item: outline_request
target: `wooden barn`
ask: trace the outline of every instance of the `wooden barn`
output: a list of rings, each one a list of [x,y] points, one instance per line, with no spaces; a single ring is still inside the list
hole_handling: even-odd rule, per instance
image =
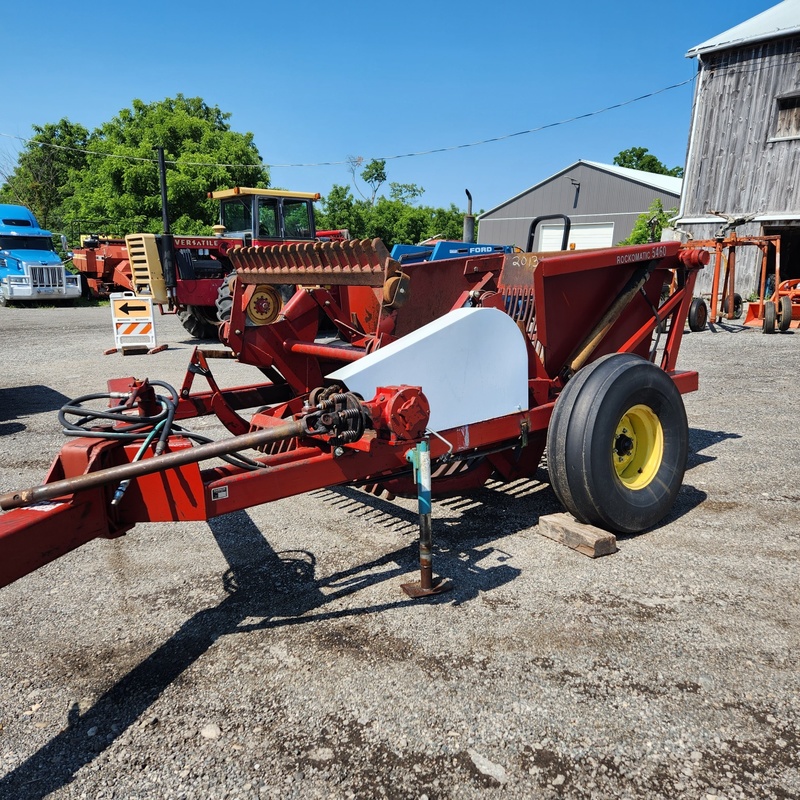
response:
[[[659,198],[665,211],[678,207],[682,182],[680,178],[588,161],[581,160],[479,216],[478,243],[512,244],[525,248],[531,223],[536,217],[559,213],[569,216],[572,224],[568,245],[577,249],[613,246],[629,236],[639,215],[647,211],[654,199]],[[533,250],[558,250],[562,241],[563,221],[543,221],[536,229]]]
[[[800,0],[787,0],[691,49],[686,56],[697,59],[698,68],[680,212],[675,226],[695,239],[710,239],[725,223],[715,212],[736,218],[753,217],[736,228],[737,236],[781,235],[781,279],[800,277]],[[761,255],[756,248],[738,247],[736,289],[744,298],[757,290]],[[698,280],[697,291],[710,291],[711,273],[705,269]]]

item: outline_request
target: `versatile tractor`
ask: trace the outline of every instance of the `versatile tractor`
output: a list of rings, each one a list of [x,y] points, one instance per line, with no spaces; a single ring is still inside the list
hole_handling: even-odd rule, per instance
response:
[[[269,246],[320,239],[341,241],[349,236],[345,230],[316,231],[313,203],[320,198],[319,194],[268,189],[238,187],[209,193],[209,197],[220,200],[219,221],[215,236],[182,236],[166,234],[131,234],[120,240],[96,236],[85,237],[80,248],[73,250],[73,263],[81,274],[85,293],[93,297],[104,297],[113,291],[127,290],[150,296],[163,312],[176,313],[187,331],[198,339],[216,339],[218,322],[215,305],[220,286],[233,269],[227,255],[232,248],[244,246]],[[293,288],[286,287],[283,294],[289,297]]]
[[[578,521],[618,532],[637,533],[653,527],[669,512],[683,480],[688,448],[688,425],[681,394],[698,388],[697,372],[677,370],[676,362],[698,270],[709,260],[709,253],[670,242],[597,250],[549,253],[464,252],[439,260],[394,259],[380,241],[308,242],[277,247],[232,246],[225,253],[234,271],[220,297],[221,338],[228,351],[195,349],[182,387],[131,377],[109,381],[108,393],[77,398],[60,411],[60,423],[73,438],[55,459],[42,485],[2,494],[0,504],[0,587],[96,537],[119,537],[143,521],[202,520],[320,488],[346,484],[420,498],[420,581],[403,587],[415,597],[441,589],[432,572],[430,497],[472,491],[492,476],[510,481],[535,474],[546,447],[550,480],[558,498]],[[261,369],[265,379],[256,385],[220,388],[209,365],[221,353]],[[187,429],[192,418],[215,414],[231,435],[211,443]],[[278,288],[285,283],[302,287],[281,307]],[[194,380],[203,377],[209,386],[193,392]]]

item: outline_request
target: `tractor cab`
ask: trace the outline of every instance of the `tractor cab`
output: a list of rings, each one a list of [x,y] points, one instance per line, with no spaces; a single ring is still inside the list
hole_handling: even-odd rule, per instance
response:
[[[316,235],[313,206],[314,201],[320,199],[319,193],[292,192],[270,189],[237,187],[209,193],[211,197],[220,201],[220,224],[223,228],[222,237],[240,239],[248,244],[269,243],[277,241],[293,241],[314,240]]]

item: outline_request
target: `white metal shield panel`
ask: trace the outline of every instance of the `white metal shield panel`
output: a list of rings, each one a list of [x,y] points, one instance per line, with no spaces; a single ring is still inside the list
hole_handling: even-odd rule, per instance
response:
[[[585,249],[609,247],[613,246],[614,222],[594,223],[572,224],[567,248],[579,250]],[[536,246],[538,250],[543,252],[560,250],[563,236],[563,225],[559,224],[542,224],[540,235],[540,244]]]
[[[430,403],[431,413],[429,428],[439,431],[507,415],[528,408],[527,351],[523,335],[513,320],[499,309],[465,308],[455,310],[390,344],[328,375],[366,399],[372,399],[378,386],[419,385]]]

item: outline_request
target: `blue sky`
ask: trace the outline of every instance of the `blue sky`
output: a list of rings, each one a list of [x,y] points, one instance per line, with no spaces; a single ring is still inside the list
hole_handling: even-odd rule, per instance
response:
[[[31,0],[20,9],[33,24],[29,33],[5,54],[3,102],[0,106],[0,157],[4,163],[17,152],[32,126],[68,118],[91,129],[110,119],[137,98],[149,103],[177,95],[197,96],[229,113],[233,130],[253,132],[261,156],[268,165],[345,162],[348,156],[387,157],[388,180],[422,185],[424,204],[465,207],[465,188],[472,192],[475,210],[488,209],[580,159],[610,163],[619,151],[635,146],[646,147],[669,167],[684,164],[694,83],[581,120],[492,143],[406,158],[389,157],[472,143],[536,128],[622,103],[693,78],[697,63],[684,55],[693,46],[775,5],[775,0],[680,0],[664,3],[511,0],[485,3],[408,0],[401,2],[282,3],[156,2],[152,0],[66,3]],[[351,182],[346,164],[271,168],[272,184],[290,189],[326,193],[333,184]]]

